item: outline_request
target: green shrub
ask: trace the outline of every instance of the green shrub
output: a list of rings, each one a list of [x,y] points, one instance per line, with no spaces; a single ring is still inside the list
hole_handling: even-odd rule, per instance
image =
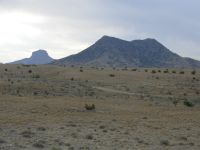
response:
[[[185,72],[184,71],[180,71],[179,74],[185,74]]]
[[[185,106],[190,107],[194,107],[194,104],[191,102],[187,100],[185,100],[184,103]]]
[[[155,74],[157,72],[154,70],[152,70],[152,73]]]

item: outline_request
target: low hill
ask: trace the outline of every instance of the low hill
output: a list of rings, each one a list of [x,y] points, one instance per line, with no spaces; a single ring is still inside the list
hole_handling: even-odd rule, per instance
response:
[[[48,51],[43,50],[39,50],[34,52],[33,52],[31,57],[29,58],[22,59],[17,61],[12,62],[9,64],[28,64],[26,65],[33,64],[37,64],[35,65],[42,64],[47,64],[53,61],[54,59],[49,56],[47,52]]]

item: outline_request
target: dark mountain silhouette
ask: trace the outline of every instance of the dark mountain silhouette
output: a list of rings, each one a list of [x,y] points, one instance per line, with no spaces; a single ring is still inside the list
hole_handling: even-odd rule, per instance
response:
[[[123,66],[132,67],[173,67],[182,68],[200,67],[200,61],[197,61],[190,58],[185,58],[178,55],[172,52],[160,43],[154,39],[137,40],[131,41],[127,41],[112,37],[104,36],[94,44],[88,48],[77,54],[69,56],[59,60],[55,60],[52,64],[59,65],[89,65],[98,66],[121,67],[125,67]]]
[[[29,58],[27,58],[20,60],[9,63],[12,64],[28,64],[26,65],[33,64],[37,64],[35,65],[42,64],[47,64],[53,61],[54,59],[49,56],[47,52],[48,51],[43,50],[39,50],[34,52],[33,52],[31,57]]]

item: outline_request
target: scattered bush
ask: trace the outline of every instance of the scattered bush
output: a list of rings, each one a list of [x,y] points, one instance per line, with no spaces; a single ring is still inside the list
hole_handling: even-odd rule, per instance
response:
[[[154,70],[152,70],[152,73],[155,74],[157,72]]]
[[[46,147],[43,145],[47,142],[40,140],[33,144],[33,147],[38,148],[40,149]]]
[[[83,72],[83,69],[80,69],[80,72]]]
[[[25,67],[31,67],[31,65],[27,65],[23,64],[22,66]]]
[[[145,69],[145,72],[148,72],[148,69]]]
[[[5,72],[9,71],[7,70],[9,69],[5,68]]]
[[[32,132],[28,130],[29,131],[24,131],[20,134],[25,138],[31,138],[36,134]]]
[[[90,134],[88,134],[87,136],[86,134],[86,139],[92,140],[93,138],[94,137]]]
[[[131,70],[133,71],[137,71],[137,69],[135,68],[133,69]]]
[[[110,77],[115,77],[115,75],[113,74],[109,74]]]
[[[194,104],[191,102],[187,100],[185,100],[184,103],[185,106],[190,107],[194,107]]]
[[[5,140],[1,139],[0,140],[0,144],[4,144],[7,143]]]
[[[34,91],[33,94],[35,96],[39,94],[37,91]]]
[[[31,74],[32,72],[32,70],[30,70],[27,72]]]
[[[171,72],[174,74],[176,74],[176,71],[174,70]]]
[[[165,73],[169,73],[169,70],[168,69],[166,70],[162,71]]]
[[[161,140],[160,143],[162,145],[168,146],[170,144],[168,140]]]
[[[37,130],[40,131],[46,131],[46,128],[44,127],[38,127]]]
[[[88,110],[95,110],[95,105],[93,104],[91,105],[85,104],[85,109]]]
[[[185,74],[185,72],[184,71],[180,71],[179,74]]]
[[[196,73],[196,71],[194,70],[190,73],[193,75],[197,74]]]
[[[104,129],[107,128],[103,125],[100,125],[99,127],[100,129]]]
[[[178,102],[178,100],[174,100],[173,103],[175,107],[177,106]]]
[[[158,70],[159,73],[161,73],[161,70]]]
[[[33,75],[32,78],[40,78],[40,75]]]
[[[170,91],[167,92],[168,95],[172,95],[172,92]]]

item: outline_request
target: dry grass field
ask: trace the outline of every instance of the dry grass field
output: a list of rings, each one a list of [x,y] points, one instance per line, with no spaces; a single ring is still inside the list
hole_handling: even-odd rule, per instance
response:
[[[143,69],[145,68],[134,69],[130,68],[126,69],[79,67],[36,66],[18,65],[0,65],[0,150],[70,150],[131,150],[135,149],[140,150],[200,150],[200,70],[195,71],[183,69]],[[91,105],[95,105],[95,110],[85,110],[85,104]]]

